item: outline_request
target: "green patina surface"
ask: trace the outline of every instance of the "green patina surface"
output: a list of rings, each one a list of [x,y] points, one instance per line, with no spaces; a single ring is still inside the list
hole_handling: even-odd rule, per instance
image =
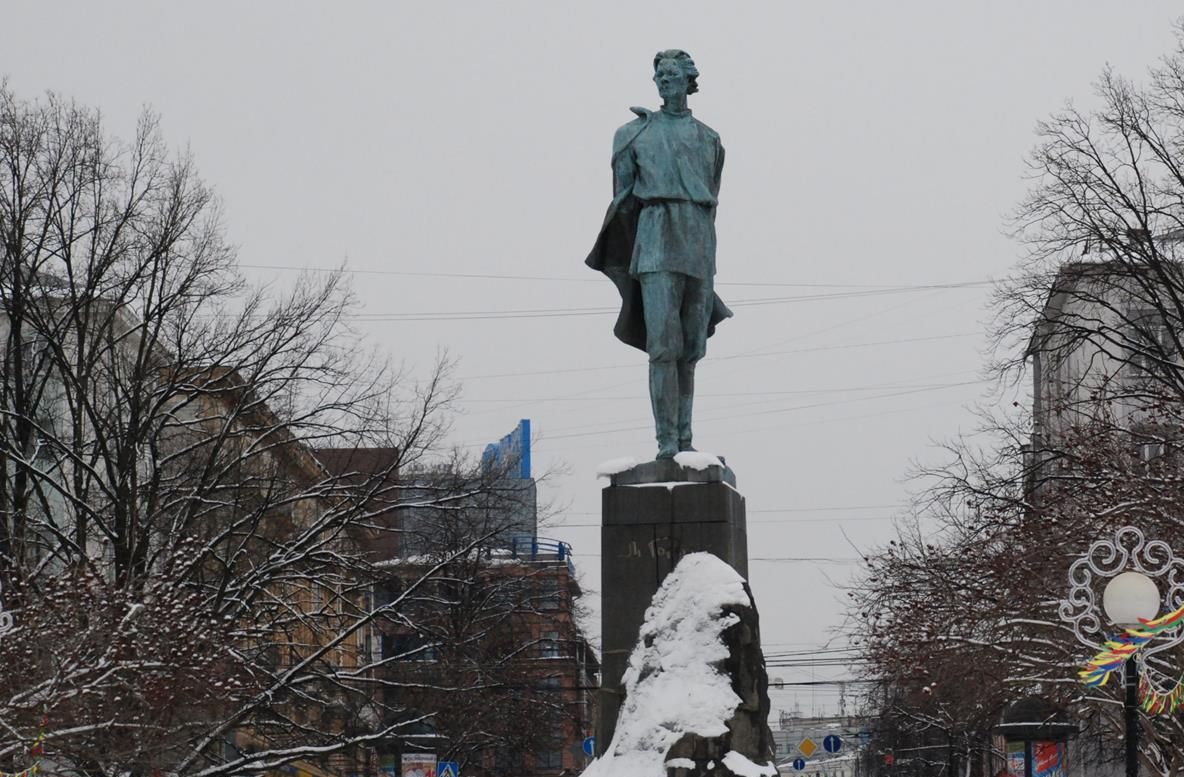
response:
[[[697,90],[698,71],[690,56],[682,50],[666,50],[655,55],[653,78],[664,104],[656,111],[633,107],[637,118],[616,130],[611,160],[615,193],[596,243],[585,263],[605,273],[619,289],[623,306],[613,331],[622,342],[645,351],[649,357],[649,384],[659,458],[670,458],[680,451],[692,450],[692,417],[695,365],[705,355],[707,339],[720,321],[732,315],[712,289],[716,268],[715,218],[724,156],[719,134],[693,116],[686,99]]]

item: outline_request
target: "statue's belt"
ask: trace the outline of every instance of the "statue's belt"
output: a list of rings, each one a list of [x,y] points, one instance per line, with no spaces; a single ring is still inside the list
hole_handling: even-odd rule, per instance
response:
[[[678,198],[654,198],[646,199],[636,198],[641,208],[669,203],[688,203],[709,209],[716,206],[714,203],[705,203],[690,199]]]

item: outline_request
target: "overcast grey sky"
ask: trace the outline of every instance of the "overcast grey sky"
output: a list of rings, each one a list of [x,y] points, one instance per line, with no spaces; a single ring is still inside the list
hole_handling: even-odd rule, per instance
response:
[[[1091,84],[1106,63],[1136,78],[1171,45],[1179,2],[682,2],[315,3],[7,2],[0,17],[5,34],[0,71],[24,97],[53,90],[104,110],[110,132],[128,137],[143,106],[159,111],[170,144],[191,147],[201,171],[223,198],[228,229],[252,278],[284,280],[296,268],[352,268],[369,334],[398,357],[426,368],[441,347],[457,358],[465,396],[453,441],[477,451],[529,416],[537,431],[536,470],[569,469],[544,484],[544,495],[565,508],[548,534],[573,543],[587,588],[599,590],[597,463],[624,455],[653,456],[644,357],[610,335],[617,298],[611,284],[583,266],[610,197],[609,151],[613,129],[630,119],[629,105],[657,106],[649,62],[659,48],[686,48],[703,73],[690,107],[722,136],[728,154],[719,209],[718,291],[737,313],[712,339],[698,378],[697,445],[727,457],[748,500],[752,580],[769,652],[847,642],[836,630],[856,551],[886,541],[910,488],[903,480],[911,459],[935,459],[934,442],[974,426],[969,408],[986,395],[980,376],[989,285],[1013,266],[1020,249],[1004,236],[1005,216],[1024,192],[1024,161],[1036,122],[1070,98],[1088,104]],[[775,705],[834,710],[833,689],[775,693]],[[810,673],[772,670],[787,680],[810,679]],[[953,289],[885,289],[945,284]]]

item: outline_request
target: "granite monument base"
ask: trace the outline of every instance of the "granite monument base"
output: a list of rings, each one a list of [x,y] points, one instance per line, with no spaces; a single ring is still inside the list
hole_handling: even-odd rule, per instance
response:
[[[596,736],[597,755],[602,754],[611,742],[624,692],[622,678],[646,611],[661,582],[683,556],[693,552],[709,552],[731,565],[743,578],[748,578],[745,501],[735,486],[735,475],[721,458],[722,465],[693,470],[669,459],[646,462],[611,476],[609,485],[602,490],[602,675]]]

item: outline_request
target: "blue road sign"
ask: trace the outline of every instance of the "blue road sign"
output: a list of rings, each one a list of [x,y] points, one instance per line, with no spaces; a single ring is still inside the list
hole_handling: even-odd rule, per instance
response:
[[[823,741],[823,746],[827,753],[836,753],[840,751],[842,747],[842,739],[837,735],[832,734],[825,737]]]
[[[806,767],[806,760],[800,757],[792,761],[791,765],[795,770],[800,771],[804,770]]]
[[[437,769],[437,777],[459,777],[459,767],[458,762],[452,761],[439,761]]]
[[[589,757],[593,757],[595,753],[595,736],[588,736],[583,740],[582,747],[584,753]]]

